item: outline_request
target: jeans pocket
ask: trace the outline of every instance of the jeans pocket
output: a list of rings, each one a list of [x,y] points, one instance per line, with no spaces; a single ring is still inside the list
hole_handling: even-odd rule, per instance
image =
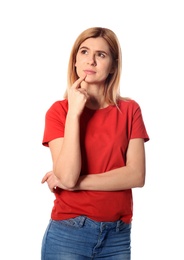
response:
[[[84,225],[86,218],[87,217],[81,216],[77,217],[64,220],[59,221],[60,225],[61,225],[74,228],[82,228]]]
[[[123,231],[127,230],[128,231],[129,230],[130,232],[132,224],[130,223],[126,223],[122,221],[120,221],[118,227],[117,227],[119,231]]]

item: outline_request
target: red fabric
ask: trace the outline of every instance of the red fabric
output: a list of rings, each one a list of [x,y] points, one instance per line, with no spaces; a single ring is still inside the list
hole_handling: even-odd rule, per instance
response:
[[[81,117],[80,125],[81,129],[81,142],[82,164],[81,174],[96,174],[101,173],[120,167],[125,166],[126,162],[126,152],[130,138],[143,138],[146,143],[149,139],[143,120],[140,107],[134,100],[130,100],[126,101],[122,100],[119,103],[120,112],[116,106],[110,106],[106,108],[98,110],[93,110],[85,108]],[[56,220],[60,220],[75,217],[80,215],[84,215],[97,221],[115,221],[120,219],[128,223],[132,221],[133,209],[132,190],[116,191],[112,192],[96,191],[77,191],[73,192],[57,189],[55,195],[56,197],[52,211],[51,217]],[[45,130],[42,144],[48,147],[48,142],[56,138],[64,136],[64,130],[65,120],[68,108],[68,100],[62,100],[54,103],[46,113]]]

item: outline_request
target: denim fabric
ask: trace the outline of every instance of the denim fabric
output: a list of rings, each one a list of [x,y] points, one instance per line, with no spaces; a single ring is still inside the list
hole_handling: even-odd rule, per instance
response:
[[[59,221],[50,220],[50,222],[43,237],[41,255],[41,260],[94,260],[98,259],[109,260],[131,260],[131,224],[127,224],[121,221],[111,222],[97,222],[88,218],[84,216],[80,216],[75,218]]]

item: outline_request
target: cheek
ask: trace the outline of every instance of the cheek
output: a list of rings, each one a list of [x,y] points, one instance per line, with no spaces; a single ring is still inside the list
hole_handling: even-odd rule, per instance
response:
[[[114,68],[112,64],[111,64],[108,69],[108,73],[111,74],[115,73],[114,72]]]
[[[104,72],[108,75],[111,73],[112,69],[112,67],[111,66],[107,66],[104,71],[106,71]]]
[[[78,61],[76,61],[75,64],[75,68],[78,73],[81,69],[81,63]]]
[[[75,67],[79,66],[78,65],[78,57],[76,55]]]
[[[81,68],[80,61],[76,60],[75,65],[75,69],[78,76],[80,76],[81,72]]]
[[[80,67],[81,63],[82,62],[77,59],[75,63],[75,67]]]

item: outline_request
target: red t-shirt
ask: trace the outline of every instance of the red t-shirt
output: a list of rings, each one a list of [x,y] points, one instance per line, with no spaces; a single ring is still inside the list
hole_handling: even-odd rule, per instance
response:
[[[117,168],[121,167],[126,165],[126,153],[128,145],[130,139],[137,138],[143,138],[145,142],[149,140],[143,120],[140,107],[134,100],[119,100],[119,106],[120,110],[118,110],[116,106],[109,106],[103,109],[97,110],[92,110],[85,107],[80,119],[80,137],[81,145],[82,165],[81,174],[96,174],[105,172]],[[54,204],[51,215],[52,219],[57,220],[61,220],[71,218],[82,215],[97,221],[111,221],[122,220],[128,223],[132,220],[133,211],[132,190],[112,191],[68,191],[57,189],[55,196]],[[65,123],[68,107],[68,102],[66,99],[61,101],[56,101],[49,109],[46,114],[45,123],[45,128],[42,145],[48,146],[48,142],[56,138],[64,137],[64,131]]]

